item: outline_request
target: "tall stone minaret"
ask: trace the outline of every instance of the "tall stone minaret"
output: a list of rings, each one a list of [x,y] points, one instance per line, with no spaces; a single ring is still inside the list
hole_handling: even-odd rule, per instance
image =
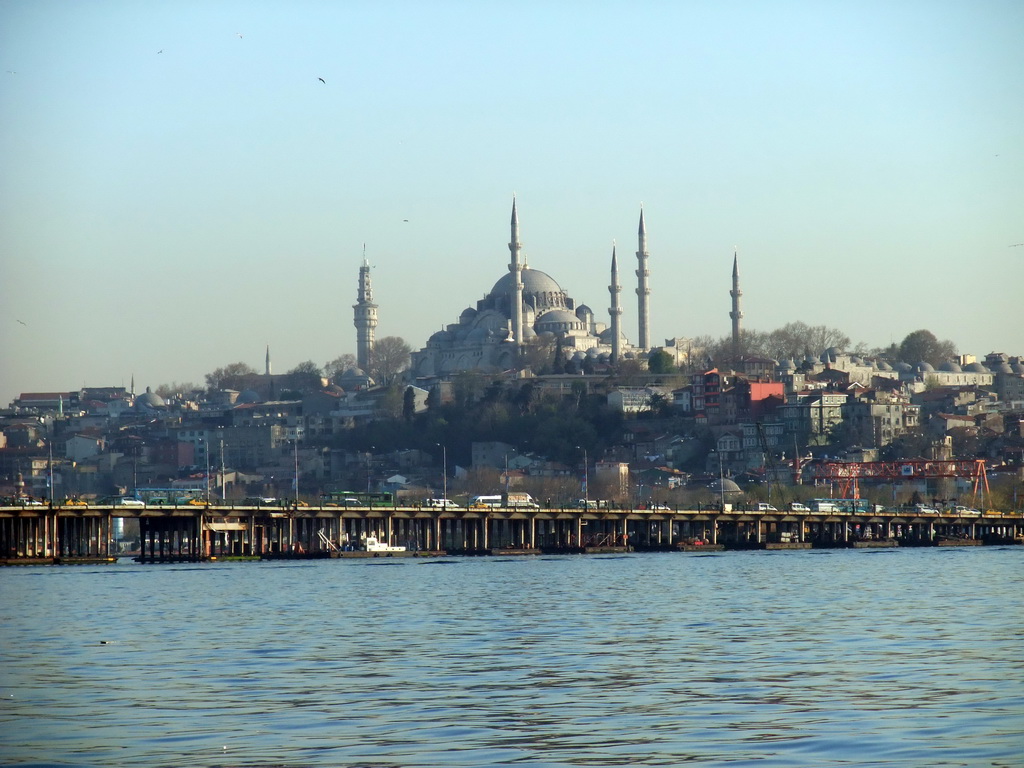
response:
[[[522,272],[524,265],[520,259],[521,244],[519,240],[519,227],[515,197],[514,196],[511,219],[511,240],[508,245],[511,256],[511,261],[508,268],[513,277],[514,290],[512,300],[512,332],[517,350],[521,350],[523,339],[523,293],[524,285],[522,281]]]
[[[364,244],[364,259],[359,274],[358,304],[353,305],[354,311],[354,322],[357,332],[357,366],[365,372],[370,368],[372,351],[374,344],[374,335],[377,324],[377,305],[373,303],[370,273],[370,266],[366,258]]]
[[[649,270],[647,264],[649,254],[647,250],[646,231],[643,210],[641,207],[638,235],[638,250],[636,254],[638,261],[638,268],[636,272],[638,279],[638,286],[636,290],[638,298],[638,347],[645,351],[650,349],[649,316],[648,298],[650,294],[650,289],[648,284]]]
[[[609,309],[612,341],[611,363],[619,363],[621,351],[621,321],[622,309],[620,305],[620,297],[621,287],[619,280],[615,245],[613,243],[613,250],[611,264],[611,283],[608,288],[611,299],[611,305]]]
[[[265,375],[269,377],[272,373],[271,361],[269,347],[269,343],[266,348],[265,367]]]
[[[730,292],[732,299],[732,310],[729,314],[732,321],[732,337],[733,351],[738,354],[740,350],[741,328],[741,321],[743,314],[740,308],[740,299],[742,292],[739,287],[738,260],[738,254],[734,250],[734,261],[732,275],[732,289]]]

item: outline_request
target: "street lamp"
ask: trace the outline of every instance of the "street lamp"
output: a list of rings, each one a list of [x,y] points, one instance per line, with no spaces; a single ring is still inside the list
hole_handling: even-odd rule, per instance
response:
[[[442,494],[443,503],[447,503],[447,468],[446,449],[446,445],[442,444],[438,444],[442,449],[442,456],[443,460],[442,469],[442,483],[443,487]]]
[[[587,450],[585,447],[577,446],[576,447],[583,450],[584,458],[584,471],[583,488],[585,505],[589,507],[589,479],[588,456]]]

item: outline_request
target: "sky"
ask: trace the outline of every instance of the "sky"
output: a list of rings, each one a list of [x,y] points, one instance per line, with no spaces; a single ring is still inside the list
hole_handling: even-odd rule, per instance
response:
[[[261,371],[268,344],[275,372],[356,352],[352,310],[365,246],[379,319],[376,336],[401,336],[415,349],[482,297],[507,270],[510,208],[515,195],[525,258],[607,322],[610,257],[617,244],[626,338],[637,339],[635,280],[638,217],[642,205],[648,232],[651,339],[728,335],[733,252],[738,251],[745,327],[766,332],[792,321],[833,327],[873,348],[925,327],[968,354],[1024,353],[1024,4],[1016,0],[565,2],[150,2],[3,0],[0,14],[0,406],[24,392],[196,382],[215,369],[241,360]]]

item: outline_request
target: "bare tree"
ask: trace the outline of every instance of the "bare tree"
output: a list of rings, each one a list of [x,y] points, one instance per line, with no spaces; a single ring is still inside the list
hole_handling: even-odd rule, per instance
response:
[[[323,367],[324,372],[327,377],[332,378],[342,374],[348,370],[357,367],[357,360],[354,354],[349,353],[345,353],[326,363]]]
[[[230,387],[233,381],[241,377],[250,376],[257,373],[251,366],[243,362],[236,362],[214,370],[213,372],[206,374],[205,378],[208,388],[213,389],[219,389]]]
[[[401,337],[389,336],[377,340],[372,349],[369,374],[379,384],[386,386],[392,382],[396,376],[408,368],[410,361],[411,348]]]

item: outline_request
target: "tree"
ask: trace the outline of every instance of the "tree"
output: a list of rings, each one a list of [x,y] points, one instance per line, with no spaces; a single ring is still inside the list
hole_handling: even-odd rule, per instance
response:
[[[923,361],[935,366],[937,366],[957,356],[956,345],[951,340],[939,341],[932,332],[922,329],[909,333],[899,345],[898,356],[899,360],[913,365]]]
[[[402,412],[403,418],[407,421],[411,421],[415,414],[415,389],[411,386],[407,386],[404,392],[403,401],[403,408]]]
[[[288,375],[297,375],[322,377],[323,375],[322,369],[315,363],[310,360],[299,364],[289,371],[288,370]]]
[[[651,352],[648,358],[648,372],[656,374],[664,374],[672,372],[676,370],[672,356],[662,348]]]
[[[823,351],[833,347],[842,350],[847,349],[851,343],[850,338],[839,330],[822,325],[816,326],[809,326],[805,323],[797,321],[789,323],[767,334],[764,340],[765,355],[774,359],[801,359],[809,354],[816,357]]]
[[[214,370],[213,372],[206,374],[205,378],[208,388],[212,390],[230,388],[233,381],[240,377],[255,375],[257,372],[250,366],[243,362],[236,362]]]
[[[357,367],[357,359],[352,353],[345,353],[328,362],[322,367],[326,376],[332,379],[342,374],[348,370]]]
[[[408,368],[410,361],[411,348],[401,337],[393,336],[388,336],[377,341],[372,349],[369,374],[377,383],[385,386],[389,385],[396,376]]]
[[[190,382],[175,382],[168,384],[163,384],[157,387],[153,390],[156,394],[165,399],[181,394],[195,391],[201,389],[200,385]]]

